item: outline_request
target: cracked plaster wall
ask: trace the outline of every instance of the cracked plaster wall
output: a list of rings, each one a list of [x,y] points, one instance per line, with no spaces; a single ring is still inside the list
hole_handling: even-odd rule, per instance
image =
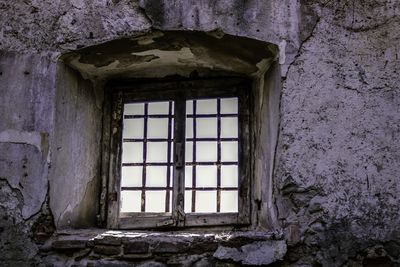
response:
[[[283,83],[281,102],[280,133],[274,179],[274,190],[280,221],[284,229],[289,247],[284,260],[287,265],[318,264],[325,266],[359,266],[375,262],[399,262],[400,249],[399,186],[400,139],[399,52],[400,2],[395,0],[289,1],[180,1],[144,0],[139,2],[126,0],[116,1],[59,1],[0,1],[0,50],[24,52],[32,55],[21,55],[14,53],[1,53],[1,105],[0,132],[11,130],[49,134],[50,153],[56,153],[53,140],[55,103],[55,82],[47,80],[55,79],[54,66],[47,58],[55,59],[60,53],[122,37],[137,36],[154,28],[162,30],[194,30],[205,31],[218,29],[224,32],[262,40],[279,46]],[[22,191],[15,189],[15,181],[23,177],[17,173],[1,179],[2,215],[2,246],[6,252],[1,259],[5,265],[33,259],[37,248],[30,240],[28,232],[37,215],[25,222],[23,218]],[[44,159],[33,145],[16,143],[10,139],[2,150],[3,158],[11,146],[23,154],[34,153],[36,158]],[[35,79],[28,82],[21,65],[31,68],[30,73],[38,73]],[[41,194],[47,186],[40,186],[32,194],[35,198],[45,201]],[[5,67],[16,75],[4,83]],[[38,180],[49,179],[44,168]],[[20,243],[27,247],[20,254],[18,248]]]

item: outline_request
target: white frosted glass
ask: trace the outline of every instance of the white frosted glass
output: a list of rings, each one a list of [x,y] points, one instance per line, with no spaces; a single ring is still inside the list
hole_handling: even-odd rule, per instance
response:
[[[221,191],[220,211],[221,212],[238,212],[238,192],[236,191]]]
[[[152,191],[148,190],[150,191],[146,191],[145,200],[145,212],[165,212],[165,211],[166,191]]]
[[[196,167],[196,187],[216,187],[217,185],[217,167],[215,166],[202,166],[200,165]]]
[[[208,161],[216,162],[217,160],[217,142],[197,142],[196,145],[196,161],[199,162],[210,162]]]
[[[173,187],[171,186],[173,186],[174,174],[174,167],[172,166],[170,166],[170,182],[169,186]]]
[[[141,191],[121,191],[121,212],[140,212],[141,210]]]
[[[217,99],[206,99],[204,100],[197,100],[196,112],[196,114],[216,114],[217,112]]]
[[[147,142],[147,162],[167,162],[167,142]]]
[[[151,187],[166,187],[167,185],[167,166],[147,166],[146,169],[146,186]]]
[[[221,137],[224,138],[237,138],[238,136],[238,118],[236,117],[228,118],[230,117],[225,117],[221,118]]]
[[[186,138],[193,138],[193,119],[191,118],[186,118]]]
[[[165,138],[165,140],[168,136],[168,119],[166,118],[149,118],[148,121],[148,126],[147,137],[150,138]]]
[[[221,113],[224,114],[237,114],[238,112],[238,99],[236,98],[222,98],[221,101]]]
[[[141,166],[123,166],[122,169],[121,186],[124,187],[141,187],[142,185],[142,173],[143,167]]]
[[[192,187],[192,168],[194,167],[190,166],[186,166],[185,169],[185,187]]]
[[[184,212],[187,213],[191,213],[192,201],[192,191],[190,190],[185,190],[184,208]]]
[[[193,100],[187,100],[186,103],[186,114],[193,114]]]
[[[236,166],[225,165],[221,166],[221,187],[238,187],[238,167]]]
[[[148,105],[148,114],[153,115],[164,115],[168,114],[169,108],[169,102],[150,102]]]
[[[196,121],[196,137],[199,138],[216,138],[217,136],[217,119],[215,118],[197,118]]]
[[[196,198],[195,202],[196,207],[195,208],[195,212],[216,212],[216,205],[217,207],[216,198],[216,191],[196,191]]]
[[[125,163],[138,163],[143,162],[143,143],[139,142],[125,142],[123,143],[122,152],[122,162]]]
[[[144,130],[144,119],[140,118],[141,119],[124,119],[123,122],[123,138],[135,138],[139,139],[143,138]]]
[[[221,161],[238,161],[238,142],[221,142]]]
[[[144,104],[142,103],[131,103],[129,104],[125,104],[124,107],[124,115],[144,115]]]
[[[192,162],[193,160],[193,142],[186,142],[185,147],[185,161],[188,162]]]

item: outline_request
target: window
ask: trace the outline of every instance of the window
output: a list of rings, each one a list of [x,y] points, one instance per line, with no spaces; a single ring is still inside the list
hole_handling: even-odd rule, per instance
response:
[[[249,98],[249,84],[245,79],[226,79],[149,83],[132,83],[132,85],[111,85],[112,98],[111,113],[110,164],[108,208],[108,223],[110,227],[126,229],[131,228],[180,227],[249,224],[250,210],[249,196],[250,192]]]

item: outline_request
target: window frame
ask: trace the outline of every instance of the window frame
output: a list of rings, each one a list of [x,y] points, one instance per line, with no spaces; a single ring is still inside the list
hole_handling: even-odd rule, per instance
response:
[[[103,136],[103,185],[101,197],[101,215],[109,228],[120,229],[143,229],[208,226],[239,225],[250,225],[251,209],[250,193],[252,184],[251,165],[251,144],[250,96],[251,84],[249,80],[242,78],[225,78],[220,79],[183,80],[179,81],[130,81],[109,83],[106,88],[106,97],[103,120],[104,125]],[[238,140],[238,213],[189,213],[185,214],[183,205],[185,185],[184,181],[185,165],[185,144],[186,100],[197,99],[217,98],[220,97],[238,97],[238,121],[239,125]],[[153,101],[174,101],[174,136],[172,144],[173,148],[173,171],[172,208],[171,213],[124,213],[124,216],[120,216],[120,199],[122,140],[123,107],[125,103],[138,102],[150,102]]]

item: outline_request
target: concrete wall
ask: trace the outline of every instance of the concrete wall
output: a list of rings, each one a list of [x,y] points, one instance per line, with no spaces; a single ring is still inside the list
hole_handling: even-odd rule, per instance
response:
[[[82,79],[79,73],[64,65],[59,62],[58,67],[56,100],[54,137],[51,145],[54,150],[52,157],[52,165],[49,182],[50,188],[49,194],[50,200],[50,207],[53,213],[56,226],[61,227],[82,227],[95,226],[99,198],[100,180],[100,174],[102,119],[102,95],[101,91],[96,95],[92,82]]]
[[[262,190],[273,190],[274,203],[289,248],[284,259],[286,265],[360,266],[379,263],[393,266],[400,261],[399,197],[400,189],[398,178],[400,158],[399,34],[400,2],[395,0],[337,1],[314,0],[310,1],[195,1],[129,0],[113,1],[82,0],[78,1],[0,2],[0,51],[1,70],[0,87],[1,210],[1,245],[4,252],[0,261],[4,266],[27,263],[37,256],[37,246],[31,239],[31,229],[41,218],[50,216],[46,203],[47,181],[50,181],[50,204],[56,223],[65,226],[79,221],[77,214],[93,214],[91,210],[78,204],[87,190],[80,187],[74,189],[69,182],[94,186],[96,161],[87,162],[87,153],[96,152],[96,130],[99,126],[89,119],[100,116],[93,88],[70,70],[56,67],[55,58],[64,52],[122,37],[138,36],[155,28],[161,30],[191,30],[208,31],[215,30],[256,39],[275,44],[281,49],[279,59],[282,81],[279,140],[271,188],[263,185]],[[65,201],[59,205],[54,202],[58,194],[65,200],[68,192],[77,200],[68,207]],[[77,151],[71,146],[88,139],[94,137],[93,142],[81,144],[83,150]],[[68,81],[69,87],[56,89],[61,77]],[[84,126],[89,128],[88,137],[78,136]],[[60,123],[64,115],[70,126]],[[30,175],[35,178],[35,183],[26,182]],[[91,188],[85,195],[94,195],[95,190]],[[46,171],[51,163],[51,175]],[[53,184],[63,184],[62,190]]]

